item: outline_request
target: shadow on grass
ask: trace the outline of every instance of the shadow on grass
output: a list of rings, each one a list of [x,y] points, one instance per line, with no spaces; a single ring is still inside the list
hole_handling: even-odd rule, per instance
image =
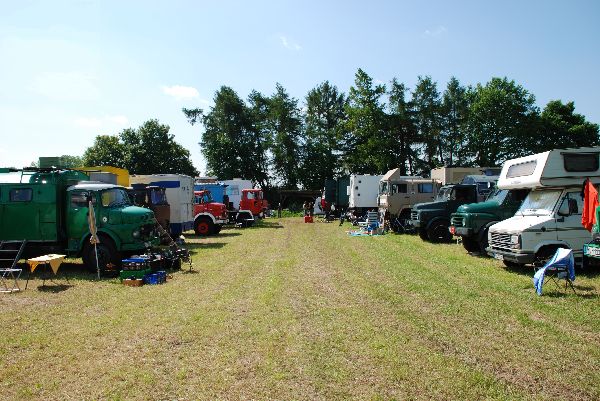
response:
[[[259,229],[262,228],[276,229],[285,228],[278,222],[273,222],[261,221],[258,223],[249,228]]]
[[[197,254],[199,250],[206,249],[219,249],[227,245],[227,243],[221,242],[215,242],[211,243],[187,243],[185,247],[189,250],[191,255],[193,256]]]
[[[236,232],[229,232],[231,231],[223,232],[223,231],[216,235],[216,237],[227,237],[240,236],[241,234],[242,233]]]
[[[37,290],[41,292],[58,293],[65,291],[70,288],[74,287],[74,285],[70,284],[56,284],[48,285],[50,284],[46,284],[38,286]]]

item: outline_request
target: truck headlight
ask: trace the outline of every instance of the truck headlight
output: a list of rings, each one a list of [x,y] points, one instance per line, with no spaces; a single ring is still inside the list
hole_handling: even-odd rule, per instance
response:
[[[520,249],[521,246],[520,241],[521,243],[520,236],[521,235],[511,235],[510,240],[511,243],[513,248],[518,249]]]
[[[140,237],[140,231],[138,230],[134,230],[132,233],[132,237],[137,239],[138,238]]]

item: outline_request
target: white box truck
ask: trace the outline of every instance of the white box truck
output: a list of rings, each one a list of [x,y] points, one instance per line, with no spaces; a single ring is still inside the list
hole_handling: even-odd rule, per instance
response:
[[[349,196],[349,204],[348,209],[356,215],[361,215],[371,209],[378,209],[377,201],[379,190],[379,182],[384,175],[350,175],[350,183],[347,192]]]
[[[158,186],[166,189],[167,200],[170,205],[170,220],[169,224],[171,236],[177,236],[186,231],[193,229],[194,221],[193,207],[194,199],[194,180],[191,176],[174,174],[155,174],[151,175],[130,175],[130,183],[135,184],[139,183]]]
[[[233,178],[235,179],[220,181],[224,184],[228,186],[225,187],[225,193],[228,197],[230,205],[225,205],[229,210],[238,209],[239,207],[242,195],[242,190],[247,189],[254,189],[253,185],[251,181],[239,178]]]
[[[553,150],[507,161],[503,166],[498,183],[499,189],[527,189],[531,190],[514,216],[491,226],[488,232],[488,254],[502,261],[508,266],[514,266],[527,264],[542,265],[554,254],[557,248],[572,248],[576,260],[581,260],[583,245],[590,241],[590,234],[581,224],[583,206],[582,185],[587,177],[595,184],[600,183],[600,147],[589,147]]]

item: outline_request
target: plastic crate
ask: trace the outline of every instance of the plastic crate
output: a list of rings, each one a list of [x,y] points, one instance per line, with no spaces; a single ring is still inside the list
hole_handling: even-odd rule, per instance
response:
[[[152,273],[144,275],[143,280],[145,284],[153,285],[157,285],[160,284],[159,279],[159,275],[155,273]]]
[[[131,271],[136,270],[144,270],[150,268],[150,260],[147,258],[139,257],[141,258],[135,258],[123,259],[122,262],[123,270],[127,270]]]

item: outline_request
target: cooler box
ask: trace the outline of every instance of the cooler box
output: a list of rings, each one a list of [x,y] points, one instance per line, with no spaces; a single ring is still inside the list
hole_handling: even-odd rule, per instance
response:
[[[149,267],[148,269],[138,270],[125,270],[125,269],[120,271],[119,276],[121,280],[130,279],[143,279],[144,276],[153,272],[152,271]]]
[[[313,216],[304,216],[304,223],[313,223]]]

